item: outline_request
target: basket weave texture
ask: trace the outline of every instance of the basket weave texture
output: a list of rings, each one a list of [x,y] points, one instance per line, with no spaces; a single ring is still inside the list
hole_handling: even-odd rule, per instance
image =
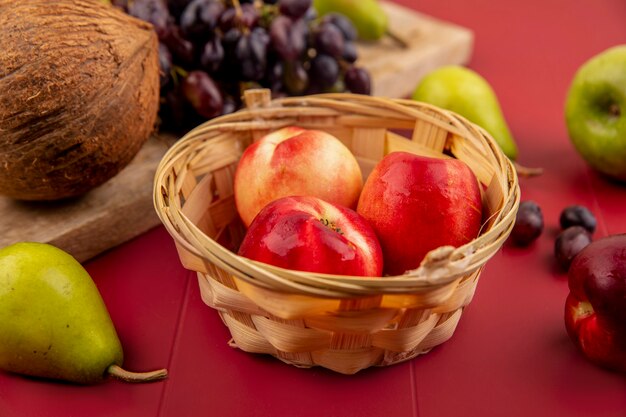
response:
[[[218,312],[233,336],[229,344],[248,352],[269,354],[298,367],[320,366],[350,375],[368,367],[394,364],[427,352],[452,337],[464,307],[472,300],[482,267],[500,248],[513,227],[519,200],[518,179],[513,165],[503,154],[489,134],[456,114],[420,102],[346,94],[329,94],[270,100],[268,90],[248,90],[245,96],[247,108],[209,121],[191,131],[172,146],[157,168],[154,185],[154,206],[161,220],[174,239],[183,267],[197,272],[203,301]],[[485,219],[479,236],[464,246],[438,248],[429,253],[419,268],[400,276],[376,278],[326,275],[282,269],[240,257],[236,253],[245,231],[236,211],[233,193],[233,178],[239,158],[246,147],[269,132],[290,125],[326,131],[340,139],[356,156],[365,178],[385,155],[394,151],[404,151],[427,156],[461,159],[472,169],[482,186]]]

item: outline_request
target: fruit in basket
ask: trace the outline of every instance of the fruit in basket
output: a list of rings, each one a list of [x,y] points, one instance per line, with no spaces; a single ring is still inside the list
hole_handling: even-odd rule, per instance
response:
[[[626,234],[618,234],[599,239],[590,244],[575,257],[568,272],[568,280],[570,292],[567,298],[565,308],[565,323],[568,334],[574,343],[589,360],[599,365],[626,373]]]
[[[426,75],[417,86],[412,95],[412,99],[434,105],[454,112],[483,128],[494,138],[506,156],[513,160],[517,158],[517,146],[502,112],[500,104],[492,87],[481,75],[466,67],[452,65],[438,68]]]
[[[58,1],[30,0],[20,1],[0,0],[0,44],[4,45],[0,60],[0,119],[0,193],[17,199],[32,200],[51,200],[81,195],[110,179],[129,163],[153,131],[159,104],[159,83],[157,39],[150,26],[100,2],[84,0],[62,0]]]
[[[83,384],[92,384],[102,381],[108,374],[136,382],[160,379],[166,376],[165,370],[142,374],[133,374],[122,369],[123,355],[122,347],[105,305],[95,284],[80,263],[67,253],[51,245],[31,242],[21,242],[0,249],[0,343],[0,369],[20,374]]]
[[[310,0],[259,0],[255,1],[211,0],[112,0],[113,4],[130,14],[151,23],[154,27],[160,41],[161,85],[162,104],[159,113],[163,129],[185,131],[214,116],[233,112],[242,106],[242,90],[261,87],[271,89],[274,97],[330,92],[350,92],[369,95],[372,84],[366,70],[359,66],[352,22],[346,19],[317,18]],[[197,94],[192,94],[183,86],[188,76],[193,76]],[[209,106],[198,106],[199,97],[211,98]]]
[[[469,167],[462,161],[455,159],[441,159],[426,157],[404,152],[393,152],[384,157],[376,166],[365,182],[358,204],[357,210],[373,227],[381,243],[385,261],[385,274],[398,275],[418,267],[428,252],[441,246],[451,245],[457,247],[467,243],[478,236],[482,220],[482,204],[480,188],[477,179]]]
[[[329,203],[321,199],[309,196],[293,196],[279,199],[272,202],[263,209],[251,224],[239,249],[239,255],[258,261],[285,268],[302,271],[355,276],[380,276],[382,272],[383,259],[380,245],[372,228],[362,217],[352,210],[345,207]]]
[[[591,167],[607,176],[626,182],[626,45],[620,45],[608,49],[593,57],[583,64],[576,73],[568,90],[565,106],[565,118],[569,136],[576,150]]]
[[[309,130],[294,126],[290,126],[270,133],[248,147],[242,155],[236,169],[234,181],[234,193],[237,210],[245,225],[249,226],[254,218],[265,205],[278,198],[293,195],[308,195],[318,197],[332,203],[355,208],[362,186],[362,174],[357,161],[348,148],[335,137],[323,131]]]

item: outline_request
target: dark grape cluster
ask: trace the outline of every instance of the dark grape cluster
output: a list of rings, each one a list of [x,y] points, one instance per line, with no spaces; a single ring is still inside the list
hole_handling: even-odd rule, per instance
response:
[[[333,92],[370,93],[370,77],[367,71],[356,65],[357,55],[355,44],[356,31],[350,20],[339,14],[329,14],[319,18],[312,6],[311,0],[113,0],[113,4],[131,15],[151,23],[159,38],[159,57],[161,73],[161,101],[160,116],[165,128],[180,130],[188,129],[206,119],[236,111],[241,105],[242,90],[259,87],[270,88],[274,97]]]

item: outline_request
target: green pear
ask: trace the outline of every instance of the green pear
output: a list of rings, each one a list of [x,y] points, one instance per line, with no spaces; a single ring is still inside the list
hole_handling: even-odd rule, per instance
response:
[[[67,253],[49,244],[29,242],[21,242],[0,249],[0,369],[21,374],[82,384],[92,384],[101,381],[109,374],[132,381],[141,374],[128,373],[120,368],[123,362],[123,350],[115,328],[100,293],[88,273],[77,260]],[[148,380],[154,379],[154,375],[147,373]]]
[[[565,118],[569,136],[576,150],[590,166],[608,176],[626,182],[626,45],[619,45],[610,48],[592,57],[581,66],[575,74],[568,91],[565,106]]]
[[[313,0],[313,6],[320,16],[333,12],[342,14],[351,20],[357,32],[359,38],[367,41],[377,40],[384,36],[388,31],[388,18],[385,12],[381,7],[377,0]]]
[[[412,99],[432,104],[438,107],[449,110],[458,114],[486,130],[496,141],[505,155],[512,160],[516,159],[518,150],[502,112],[499,102],[493,89],[485,79],[473,70],[460,66],[452,65],[439,68],[427,74],[420,82],[412,94]]]

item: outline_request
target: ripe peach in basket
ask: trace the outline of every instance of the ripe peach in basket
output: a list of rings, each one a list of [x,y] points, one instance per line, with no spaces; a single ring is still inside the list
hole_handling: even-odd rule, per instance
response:
[[[326,201],[355,209],[363,183],[359,165],[349,149],[335,137],[323,131],[302,129],[298,127],[287,127],[271,133],[249,146],[244,152],[237,166],[234,182],[234,193],[237,210],[245,225],[249,226],[256,215],[265,205],[278,198],[293,195],[308,195],[321,198]]]
[[[248,230],[238,253],[245,257],[284,268],[296,270],[343,275],[366,276],[381,276],[383,260],[381,248],[373,229],[364,219],[351,209],[329,203],[311,196],[293,196],[278,199],[266,206],[255,218]]]
[[[382,159],[377,165],[366,181],[361,194],[357,210],[373,227],[380,241],[384,256],[385,274],[397,275],[418,267],[427,253],[440,246],[449,245],[457,247],[467,243],[478,236],[482,220],[482,205],[479,184],[474,174],[464,162],[454,159],[437,159],[404,152],[393,152]]]

